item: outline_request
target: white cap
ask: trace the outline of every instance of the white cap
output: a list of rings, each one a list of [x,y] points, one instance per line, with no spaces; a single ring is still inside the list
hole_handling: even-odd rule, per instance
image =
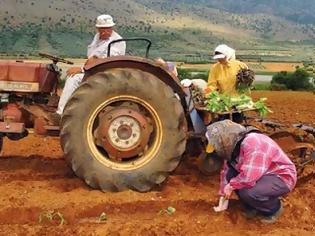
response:
[[[215,53],[214,57],[212,58],[215,59],[221,59],[226,58],[228,60],[235,59],[235,50],[224,44],[220,44],[222,45],[217,46],[214,51]]]
[[[112,27],[116,24],[113,21],[113,20],[112,16],[108,15],[104,15],[106,14],[98,16],[96,20],[96,25],[94,26],[99,27]]]
[[[224,54],[217,54],[212,58],[215,59],[222,59],[226,57]]]
[[[183,79],[185,80],[181,80],[181,85],[184,87],[190,87],[192,84],[192,80],[188,79]]]

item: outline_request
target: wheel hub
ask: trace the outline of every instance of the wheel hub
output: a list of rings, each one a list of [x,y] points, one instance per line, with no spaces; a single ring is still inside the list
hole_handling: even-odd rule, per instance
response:
[[[138,144],[140,140],[141,136],[141,128],[138,121],[135,118],[126,116],[122,116],[115,119],[111,122],[109,126],[108,133],[109,141],[118,149],[129,149]]]
[[[131,127],[126,125],[121,125],[123,126],[120,126],[117,132],[118,137],[121,139],[126,140],[130,138],[132,133],[132,131]]]
[[[149,124],[145,116],[139,112],[133,109],[124,107],[121,107],[110,110],[112,111],[101,113],[100,118],[100,122],[98,130],[96,137],[101,145],[111,157],[115,159],[120,160],[124,158],[130,158],[140,154],[145,148],[148,143],[152,129]]]

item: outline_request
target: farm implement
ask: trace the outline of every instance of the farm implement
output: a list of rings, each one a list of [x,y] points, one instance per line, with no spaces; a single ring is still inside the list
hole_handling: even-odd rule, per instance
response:
[[[207,125],[222,119],[230,119],[238,123],[240,123],[246,126],[253,126],[267,134],[288,154],[295,163],[300,177],[303,174],[305,167],[314,163],[315,159],[315,130],[313,127],[303,124],[298,124],[286,125],[276,121],[260,118],[261,115],[264,116],[270,111],[263,103],[264,98],[254,104],[248,96],[242,95],[237,99],[235,99],[240,105],[233,104],[233,98],[231,99],[232,103],[232,106],[227,105],[228,101],[223,101],[223,105],[227,111],[220,112],[214,109],[220,110],[220,99],[228,99],[227,95],[222,98],[218,97],[218,95],[214,93],[209,95],[207,100],[203,95],[200,88],[192,85],[190,89],[192,104],[193,102],[195,108],[203,119],[204,123]],[[201,166],[201,170],[207,174],[207,169]],[[210,173],[213,169],[213,166],[208,166]],[[258,107],[254,105],[258,103]]]

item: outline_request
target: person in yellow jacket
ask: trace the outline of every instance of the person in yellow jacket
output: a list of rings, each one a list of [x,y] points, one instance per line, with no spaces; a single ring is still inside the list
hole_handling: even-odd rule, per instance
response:
[[[219,60],[216,64],[214,64],[210,72],[208,80],[208,85],[204,93],[209,93],[213,91],[217,91],[221,93],[224,93],[228,95],[237,95],[236,84],[236,80],[237,80],[236,76],[240,69],[246,69],[248,68],[246,64],[235,59],[235,50],[224,44],[223,44],[216,47],[214,51],[214,55],[213,59]]]

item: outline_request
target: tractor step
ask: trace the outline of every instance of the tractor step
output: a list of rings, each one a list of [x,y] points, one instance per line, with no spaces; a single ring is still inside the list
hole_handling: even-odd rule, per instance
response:
[[[58,126],[47,125],[43,127],[48,131],[59,131],[60,129],[60,127]]]
[[[3,133],[22,133],[26,130],[25,129],[24,123],[12,122],[0,122],[0,132]]]
[[[51,136],[59,135],[60,127],[57,125],[50,125],[47,120],[41,117],[40,118],[36,118],[34,122],[34,131],[36,134],[43,135],[53,135]]]

